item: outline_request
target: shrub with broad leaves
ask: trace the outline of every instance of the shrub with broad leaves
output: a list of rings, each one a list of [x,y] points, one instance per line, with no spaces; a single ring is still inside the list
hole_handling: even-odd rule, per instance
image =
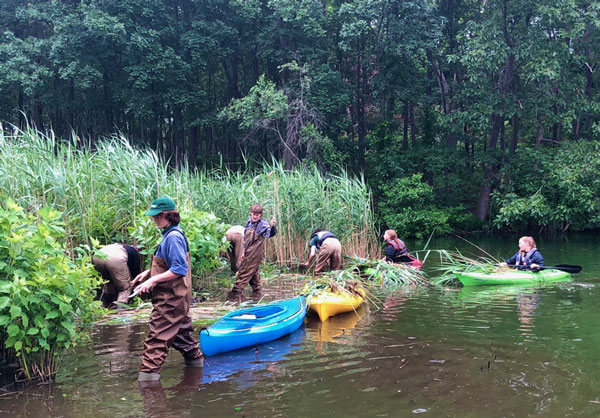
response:
[[[65,249],[65,233],[60,213],[46,207],[36,212],[27,212],[10,199],[4,198],[0,206],[0,342],[6,356],[17,358],[23,377],[27,380],[38,378],[44,381],[53,378],[58,368],[57,357],[81,339],[86,334],[81,331],[92,323],[99,311],[99,303],[93,300],[100,281],[90,262],[89,250],[78,248],[70,256]]]

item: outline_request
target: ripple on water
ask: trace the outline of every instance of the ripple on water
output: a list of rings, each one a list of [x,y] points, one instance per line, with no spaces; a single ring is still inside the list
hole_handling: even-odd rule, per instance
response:
[[[92,344],[65,355],[57,384],[14,400],[4,398],[0,411],[22,416],[40,417],[49,415],[70,417],[123,416],[230,416],[319,416],[345,414],[349,416],[409,416],[423,411],[432,416],[565,416],[572,410],[596,417],[597,386],[600,369],[596,354],[600,339],[595,320],[600,314],[596,288],[569,283],[542,288],[520,288],[462,289],[449,292],[433,289],[377,295],[381,303],[358,315],[351,313],[322,322],[309,318],[299,332],[276,342],[207,359],[204,370],[185,370],[180,354],[172,351],[164,368],[160,386],[152,389],[141,389],[135,379],[148,326],[115,325],[99,327],[92,336]]]

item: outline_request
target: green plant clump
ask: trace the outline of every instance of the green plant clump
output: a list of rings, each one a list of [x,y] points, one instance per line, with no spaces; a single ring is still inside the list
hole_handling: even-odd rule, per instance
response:
[[[36,378],[48,380],[54,377],[58,369],[58,357],[85,335],[82,330],[91,324],[100,311],[99,302],[94,301],[95,290],[101,283],[90,262],[89,250],[77,249],[78,257],[72,258],[66,255],[64,244],[65,233],[60,213],[46,207],[36,212],[26,212],[12,200],[4,198],[0,206],[0,343],[6,359],[16,358],[24,379],[29,380]]]
[[[183,206],[181,210],[181,226],[185,233],[189,243],[192,273],[197,275],[212,270],[221,265],[219,255],[226,250],[227,243],[225,237],[227,225],[211,213],[201,211]],[[142,254],[149,255],[156,249],[161,239],[161,235],[155,224],[149,217],[138,216],[135,225],[130,228],[130,234],[137,242]]]

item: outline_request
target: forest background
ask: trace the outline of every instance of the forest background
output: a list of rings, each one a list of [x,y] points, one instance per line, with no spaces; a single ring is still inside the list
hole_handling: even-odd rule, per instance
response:
[[[29,125],[60,138],[71,138],[80,148],[96,149],[104,138],[118,133],[136,147],[153,149],[175,169],[227,167],[232,172],[258,167],[273,156],[286,170],[315,165],[326,177],[346,171],[365,178],[372,191],[376,218],[381,228],[393,227],[403,236],[425,236],[431,232],[465,232],[487,228],[507,230],[590,230],[600,227],[600,99],[598,85],[600,41],[600,3],[586,0],[351,0],[54,0],[0,1],[0,114],[6,138]]]

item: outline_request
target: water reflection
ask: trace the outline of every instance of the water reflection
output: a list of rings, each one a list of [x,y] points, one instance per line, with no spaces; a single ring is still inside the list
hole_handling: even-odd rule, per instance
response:
[[[523,292],[518,294],[516,298],[518,310],[518,317],[520,324],[519,330],[523,336],[530,336],[534,334],[535,320],[536,310],[540,296],[536,291],[532,291],[530,292]],[[526,341],[530,341],[532,340],[526,337]]]
[[[177,385],[165,389],[160,381],[146,381],[138,382],[139,391],[142,397],[143,409],[147,417],[156,418],[168,418],[181,416],[182,405],[178,405],[183,400],[181,395],[187,392],[195,392],[202,389],[203,377],[203,367],[185,367],[182,379]],[[176,395],[167,397],[166,392]]]
[[[132,365],[128,360],[131,352],[136,352],[140,350],[140,340],[138,327],[125,325],[121,326],[102,326],[97,329],[94,334],[94,340],[102,343],[96,345],[94,352],[97,357],[102,368],[107,374],[111,374],[115,373],[120,374],[130,372]]]
[[[238,388],[246,388],[254,384],[258,380],[254,377],[254,373],[266,369],[268,373],[277,373],[276,363],[283,360],[290,355],[292,351],[302,347],[305,335],[305,329],[302,327],[289,335],[276,340],[253,347],[245,348],[231,352],[224,353],[214,356],[206,357],[204,364],[204,374],[202,378],[202,383],[206,384],[233,379]]]
[[[395,321],[401,313],[406,302],[409,298],[408,294],[404,291],[399,291],[388,294],[385,298],[382,309],[382,319],[389,321]]]
[[[357,325],[365,316],[368,309],[365,303],[354,311],[336,315],[327,319],[326,321],[322,321],[316,316],[308,317],[306,326],[309,330],[309,335],[312,340],[316,341],[316,348],[319,353],[323,353],[323,343],[328,342],[337,342],[339,338],[344,335],[351,335]]]
[[[540,300],[540,295],[543,288],[523,286],[488,286],[482,287],[469,286],[462,288],[459,292],[459,299],[462,303],[475,304],[494,306],[498,309],[504,309],[513,310],[516,304],[516,312],[518,320],[517,330],[524,338],[524,342],[531,342],[534,335],[536,311]]]

